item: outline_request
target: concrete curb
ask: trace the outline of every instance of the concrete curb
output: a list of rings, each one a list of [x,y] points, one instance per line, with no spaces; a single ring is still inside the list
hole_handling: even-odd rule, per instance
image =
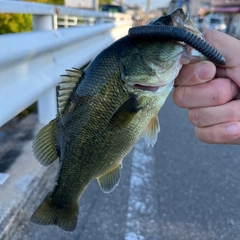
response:
[[[17,158],[14,164],[9,168],[7,172],[10,176],[3,185],[0,186],[1,197],[0,200],[0,240],[6,240],[10,239],[19,225],[24,214],[24,208],[27,208],[28,206],[29,199],[36,199],[40,195],[46,194],[46,190],[44,186],[48,184],[48,182],[54,183],[54,179],[55,177],[57,164],[54,164],[48,168],[41,166],[37,161],[33,155],[32,150],[32,141],[26,141],[23,148],[21,154]],[[32,130],[36,133],[43,125],[36,125],[35,129]],[[24,120],[26,125],[30,118]],[[37,206],[37,202],[35,205]]]

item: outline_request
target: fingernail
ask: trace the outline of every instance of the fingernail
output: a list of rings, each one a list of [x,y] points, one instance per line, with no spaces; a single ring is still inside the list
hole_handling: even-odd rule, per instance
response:
[[[214,64],[213,64],[209,62],[201,62],[198,66],[197,64],[196,75],[198,77],[199,81],[205,81],[209,80],[213,78],[215,74]]]
[[[235,136],[240,135],[240,123],[235,123],[233,124],[232,124],[228,126],[227,127],[227,133],[231,136]]]

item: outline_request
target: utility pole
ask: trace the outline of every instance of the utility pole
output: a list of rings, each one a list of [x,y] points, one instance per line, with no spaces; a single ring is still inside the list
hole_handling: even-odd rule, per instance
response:
[[[144,23],[145,25],[148,21],[148,15],[150,11],[151,1],[152,0],[147,0],[145,13],[144,16]]]
[[[98,11],[98,0],[92,0],[92,5],[94,10],[97,11]]]
[[[146,14],[150,11],[151,1],[152,0],[147,0],[146,10]]]

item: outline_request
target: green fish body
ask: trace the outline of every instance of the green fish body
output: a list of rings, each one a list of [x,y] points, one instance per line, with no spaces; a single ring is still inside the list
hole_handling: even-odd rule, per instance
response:
[[[191,59],[191,50],[188,46],[178,42],[169,40],[158,41],[154,40],[136,40],[125,36],[101,52],[85,70],[75,69],[67,71],[68,75],[62,77],[63,81],[59,85],[58,107],[59,115],[38,132],[33,144],[33,150],[36,157],[43,165],[48,165],[59,158],[59,168],[55,186],[36,210],[31,219],[35,223],[45,225],[56,225],[67,231],[73,231],[76,227],[80,196],[89,184],[96,178],[103,192],[110,192],[119,184],[123,158],[128,154],[139,139],[144,135],[147,145],[155,145],[160,127],[158,119],[158,113],[172,89],[174,80],[183,64],[187,64]]]

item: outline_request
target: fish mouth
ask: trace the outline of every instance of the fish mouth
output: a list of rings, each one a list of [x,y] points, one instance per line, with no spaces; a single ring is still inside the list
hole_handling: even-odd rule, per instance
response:
[[[137,89],[145,91],[156,92],[159,90],[160,86],[156,86],[146,85],[138,84],[134,84],[134,87]]]
[[[154,85],[147,85],[140,83],[136,83],[132,85],[134,88],[139,90],[151,92],[155,93],[162,92],[160,91],[164,89],[172,86],[172,82],[174,81],[171,81],[164,84]]]

